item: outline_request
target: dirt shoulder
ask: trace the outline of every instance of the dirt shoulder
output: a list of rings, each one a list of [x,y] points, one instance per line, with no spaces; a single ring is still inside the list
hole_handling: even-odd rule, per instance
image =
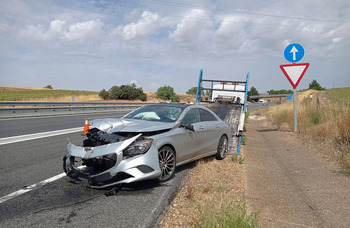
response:
[[[281,132],[268,120],[264,116],[262,111],[256,111],[251,114],[248,120],[246,133],[247,143],[243,148],[243,152],[245,157],[245,178],[246,188],[245,197],[248,207],[248,211],[259,212],[259,224],[263,227],[350,227],[350,178],[336,174],[337,168],[324,159],[319,155],[309,151],[300,141],[294,133],[288,132]]]
[[[171,203],[164,217],[158,227],[167,227],[171,228],[176,227],[200,227],[202,217],[208,209],[220,210],[220,206],[225,202],[230,202],[238,206],[244,204],[244,187],[245,189],[243,166],[232,161],[232,155],[228,155],[224,160],[219,161],[212,158],[203,159],[197,162],[194,168],[190,172],[182,188]]]

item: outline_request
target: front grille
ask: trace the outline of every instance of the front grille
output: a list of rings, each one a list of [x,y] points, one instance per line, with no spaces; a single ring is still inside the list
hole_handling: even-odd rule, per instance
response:
[[[85,159],[83,160],[83,164],[90,168],[92,168],[94,172],[94,174],[97,174],[105,171],[115,166],[117,161],[117,156],[114,152],[113,154],[103,156],[90,159]]]

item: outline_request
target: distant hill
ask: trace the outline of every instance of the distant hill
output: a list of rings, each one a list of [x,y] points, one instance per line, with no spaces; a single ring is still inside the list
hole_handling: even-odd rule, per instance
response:
[[[9,90],[13,91],[16,90],[14,91],[19,90],[51,90],[47,88],[43,88],[29,87],[23,87],[7,86],[0,86],[0,90]]]

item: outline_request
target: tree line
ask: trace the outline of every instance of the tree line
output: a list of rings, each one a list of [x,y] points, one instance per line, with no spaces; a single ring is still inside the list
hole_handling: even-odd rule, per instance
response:
[[[277,90],[272,89],[266,92],[270,95],[277,94],[293,94],[293,91],[289,89],[289,90],[284,89],[278,90]],[[309,85],[308,89],[317,90],[325,90],[325,88],[320,85],[316,80],[313,80]],[[249,91],[249,95],[252,96],[260,95],[260,94],[257,89],[256,89],[253,85]]]
[[[141,87],[137,87],[135,83],[131,83],[133,84],[117,86],[113,86],[108,90],[103,89],[99,92],[99,96],[104,100],[108,100],[111,99],[116,100],[120,99],[127,100],[136,100],[147,101],[147,96]],[[171,86],[166,85],[159,88],[156,93],[156,98],[173,102],[179,102],[180,98],[176,94]],[[266,92],[270,95],[275,94],[291,94],[294,92],[291,90],[287,90],[285,89],[277,90],[272,89]],[[309,85],[308,89],[319,90],[324,90],[325,88],[320,85],[315,79]],[[253,85],[249,91],[249,96],[261,95]],[[197,91],[197,87],[192,87],[185,93],[195,95]],[[206,91],[207,93],[210,91]]]
[[[99,92],[99,96],[104,100],[120,100],[118,99],[127,100],[136,100],[147,101],[147,95],[143,90],[141,87],[137,87],[135,83],[129,84],[131,85],[112,86],[108,91],[104,89]],[[168,100],[172,102],[180,102],[180,98],[176,94],[171,86],[165,86],[159,87],[156,93],[156,97],[163,100]]]

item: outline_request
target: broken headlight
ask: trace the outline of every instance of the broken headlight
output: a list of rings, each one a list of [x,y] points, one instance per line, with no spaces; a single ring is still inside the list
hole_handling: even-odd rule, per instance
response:
[[[146,153],[150,148],[152,144],[153,140],[154,139],[146,139],[144,140],[140,140],[136,141],[131,144],[125,149],[123,151],[123,156],[126,157],[131,157],[142,154]]]

